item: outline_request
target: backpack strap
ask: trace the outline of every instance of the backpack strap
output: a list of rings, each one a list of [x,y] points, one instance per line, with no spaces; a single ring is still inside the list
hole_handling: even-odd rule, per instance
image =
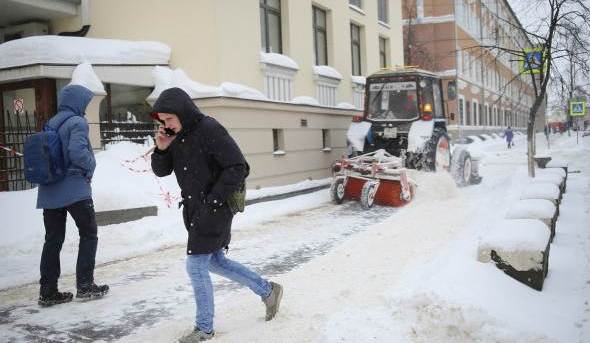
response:
[[[59,128],[69,119],[77,115],[73,113],[69,113],[69,114],[65,116],[59,121],[58,121],[56,126],[54,127],[53,128],[50,124],[49,126],[49,120],[44,126],[43,131],[53,131],[58,132]]]

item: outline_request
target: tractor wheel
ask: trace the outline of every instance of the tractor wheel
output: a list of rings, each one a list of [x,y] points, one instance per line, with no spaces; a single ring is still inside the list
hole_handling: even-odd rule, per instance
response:
[[[437,127],[433,129],[433,134],[429,142],[427,143],[424,155],[425,160],[424,166],[427,171],[444,171],[442,170],[450,171],[451,160],[450,147],[450,141],[447,133],[443,128]]]
[[[453,160],[451,173],[458,187],[464,187],[472,184],[472,160],[470,155],[468,151],[462,149],[455,152],[455,156]]]
[[[333,202],[337,204],[342,204],[344,200],[345,192],[344,178],[337,178],[331,183],[330,194]]]
[[[377,183],[369,181],[367,181],[363,186],[361,196],[361,206],[365,209],[369,209],[373,206],[377,189]]]

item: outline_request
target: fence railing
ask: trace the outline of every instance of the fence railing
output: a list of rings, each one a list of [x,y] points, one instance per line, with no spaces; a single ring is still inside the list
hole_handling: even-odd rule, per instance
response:
[[[8,111],[4,114],[4,118],[0,118],[0,144],[6,149],[0,149],[0,191],[15,191],[33,188],[34,186],[25,180],[24,173],[24,158],[15,152],[22,153],[25,139],[30,135],[36,131],[36,113],[23,112],[19,113],[11,113]]]
[[[6,112],[3,119],[0,116],[0,191],[14,191],[30,189],[36,186],[26,181],[24,174],[24,158],[17,153],[23,153],[24,143],[27,137],[36,131],[36,113],[27,113],[29,112],[16,113]],[[90,130],[96,129],[96,125],[99,125],[101,144],[103,146],[112,143],[127,141],[143,144],[149,139],[153,138],[158,125],[154,122],[143,122],[137,121],[134,117],[126,115],[117,115],[111,122],[89,123]]]

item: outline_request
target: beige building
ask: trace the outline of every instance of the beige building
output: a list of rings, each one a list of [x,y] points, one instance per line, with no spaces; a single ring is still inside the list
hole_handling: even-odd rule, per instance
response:
[[[403,0],[403,9],[405,62],[409,65],[418,65],[422,68],[431,70],[443,77],[445,85],[457,86],[457,99],[448,103],[448,112],[455,113],[455,119],[450,121],[449,131],[454,134],[461,133],[466,134],[498,131],[508,126],[519,129],[525,129],[529,110],[535,98],[530,75],[520,75],[518,58],[500,49],[486,49],[481,46],[493,46],[518,51],[532,47],[527,37],[518,29],[523,27],[506,0]]]
[[[123,62],[97,58],[91,53],[85,56],[105,85],[106,96],[95,100],[87,114],[94,132],[94,145],[97,149],[106,143],[100,128],[122,116],[146,120],[149,109],[145,101],[155,85],[152,73],[154,66],[181,68],[191,80],[221,90],[218,94],[195,98],[197,105],[227,126],[242,148],[252,168],[248,187],[276,185],[329,176],[329,165],[346,151],[346,132],[352,116],[362,111],[364,95],[364,77],[382,67],[403,64],[401,0],[239,0],[177,0],[169,1],[147,0],[47,0],[40,2],[20,0],[0,0],[0,40],[12,45],[19,38],[49,34],[129,41],[154,41],[169,47],[169,57],[150,58],[127,56]],[[1,113],[10,112],[14,99],[34,96],[35,100],[24,101],[35,112],[38,124],[54,113],[57,92],[68,82],[75,65],[83,60],[56,63],[42,54],[37,61],[16,63],[0,59]],[[261,96],[241,96],[237,88],[258,92]],[[11,189],[5,173],[0,180],[0,189]],[[0,169],[8,169],[5,162]]]

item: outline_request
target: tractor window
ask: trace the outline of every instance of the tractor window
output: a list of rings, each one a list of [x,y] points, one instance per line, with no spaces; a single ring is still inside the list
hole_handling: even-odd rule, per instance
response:
[[[416,82],[412,81],[402,81],[398,82],[378,83],[370,84],[369,91],[369,112],[367,118],[374,120],[410,120],[418,117],[418,103]]]
[[[420,95],[421,113],[430,112],[429,114],[434,115],[434,103],[433,88],[433,84],[432,79],[424,78],[419,81],[420,91]]]
[[[444,117],[442,100],[441,95],[441,90],[439,86],[439,84],[437,80],[436,79],[433,83],[433,87],[434,107],[434,117],[438,118],[442,118]]]

